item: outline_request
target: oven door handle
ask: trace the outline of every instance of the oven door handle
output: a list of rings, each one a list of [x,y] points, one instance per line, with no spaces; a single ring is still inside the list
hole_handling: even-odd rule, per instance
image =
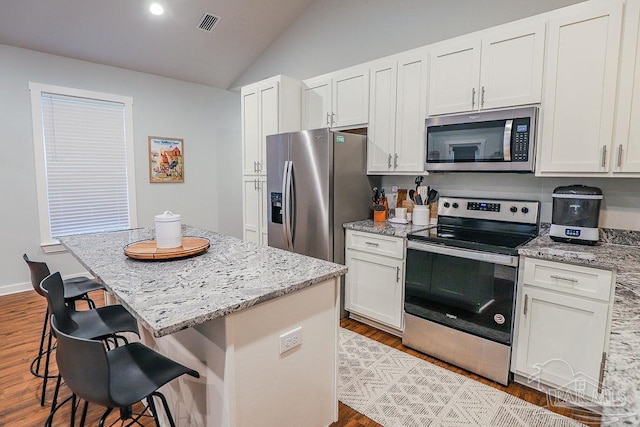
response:
[[[450,256],[468,259],[497,264],[514,267],[518,267],[518,256],[514,256],[469,250],[458,248],[454,248],[440,245],[436,245],[410,240],[407,244],[407,248],[421,251],[435,253]]]

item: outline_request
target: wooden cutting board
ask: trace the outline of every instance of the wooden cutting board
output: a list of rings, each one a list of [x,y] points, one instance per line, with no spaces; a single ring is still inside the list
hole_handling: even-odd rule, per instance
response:
[[[124,254],[133,259],[152,260],[165,260],[176,259],[191,256],[198,255],[205,252],[210,246],[209,242],[206,238],[192,237],[182,237],[182,246],[174,248],[157,248],[155,239],[142,241],[129,244],[124,249]]]

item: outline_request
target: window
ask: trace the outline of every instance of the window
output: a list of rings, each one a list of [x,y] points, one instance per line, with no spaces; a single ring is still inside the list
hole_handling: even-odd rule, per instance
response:
[[[35,83],[30,83],[34,136],[37,187],[41,242],[45,251],[64,250],[54,237],[58,236],[128,229],[136,226],[136,213],[133,159],[132,98]]]

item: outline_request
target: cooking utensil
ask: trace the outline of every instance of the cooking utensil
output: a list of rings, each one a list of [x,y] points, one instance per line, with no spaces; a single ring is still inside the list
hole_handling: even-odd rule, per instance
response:
[[[416,192],[412,189],[410,190],[409,191],[409,198],[413,201],[415,201],[414,197],[415,193]]]
[[[424,204],[422,202],[422,198],[420,194],[417,194],[415,197],[415,201],[416,205],[420,205]]]
[[[417,193],[418,193],[423,203],[417,203],[420,204],[427,204],[428,196],[428,191],[429,187],[423,186],[419,186],[417,189]]]
[[[423,176],[419,176],[415,178],[416,188],[416,192],[418,188],[422,183],[424,179],[424,177]]]
[[[438,192],[434,189],[430,189],[428,193],[428,195],[427,204],[428,204],[435,201],[438,195]]]

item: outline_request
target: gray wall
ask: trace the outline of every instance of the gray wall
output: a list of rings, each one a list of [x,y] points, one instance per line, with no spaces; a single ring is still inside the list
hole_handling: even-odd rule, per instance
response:
[[[182,215],[183,223],[218,231],[238,237],[242,236],[241,209],[241,160],[240,101],[237,93],[126,70],[0,45],[0,126],[2,130],[4,153],[0,158],[0,193],[2,197],[2,211],[0,223],[0,294],[17,290],[29,281],[27,265],[20,259],[23,253],[48,262],[52,271],[61,271],[64,276],[81,272],[83,268],[67,253],[46,255],[40,250],[30,98],[28,87],[30,81],[129,96],[133,98],[136,190],[139,226],[154,226],[153,216],[169,209]],[[184,137],[185,169],[185,184],[149,184],[147,139],[150,135]]]
[[[432,43],[581,2],[581,0],[420,0],[315,0],[292,26],[235,82],[234,87],[245,85],[278,74],[284,74],[295,78],[304,79]]]

